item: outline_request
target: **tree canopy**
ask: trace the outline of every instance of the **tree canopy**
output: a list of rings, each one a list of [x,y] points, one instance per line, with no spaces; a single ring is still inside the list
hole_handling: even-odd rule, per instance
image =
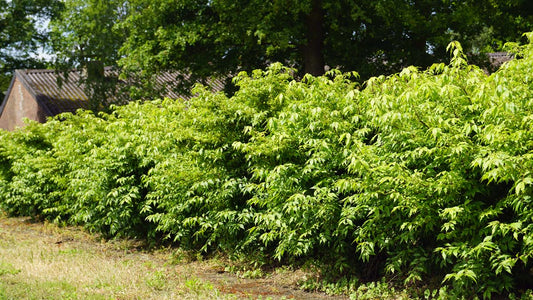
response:
[[[119,58],[118,50],[124,41],[126,36],[115,29],[115,24],[123,19],[126,13],[124,0],[66,0],[64,9],[60,17],[50,23],[52,47],[55,51],[55,67],[64,75],[60,78],[60,82],[68,80],[68,71],[74,68],[86,70],[80,73],[80,84],[82,84],[89,99],[91,110],[99,110],[103,108],[102,103],[108,103],[103,100],[112,97],[116,90],[117,79],[115,75],[104,75],[104,66],[116,66]]]
[[[275,60],[294,67],[301,73],[323,74],[325,65],[347,71],[356,70],[365,78],[374,75],[396,72],[409,65],[424,67],[435,61],[444,61],[448,59],[445,48],[453,40],[459,40],[468,52],[475,54],[499,50],[504,41],[517,40],[523,32],[528,31],[533,21],[531,10],[525,1],[476,1],[404,0],[354,1],[308,0],[304,1],[212,0],[197,1],[149,0],[130,0],[130,15],[120,26],[128,35],[122,50],[123,55],[120,64],[127,68],[149,71],[157,71],[161,69],[180,69],[201,76],[217,73],[225,74],[236,71],[263,68]]]
[[[126,36],[114,28],[115,24],[123,19],[126,13],[124,0],[67,0],[63,11],[60,18],[55,19],[50,25],[52,32],[52,45],[57,55],[57,64],[62,66],[75,67],[83,66],[92,61],[97,61],[101,62],[105,65],[116,65],[119,58],[118,54],[118,50],[124,41]]]
[[[48,39],[48,33],[45,23],[56,16],[62,8],[62,2],[58,0],[0,0],[0,97],[7,88],[11,79],[13,70],[21,68],[29,68],[44,67],[46,63],[42,58],[39,58],[39,51],[44,51],[43,47],[45,46]]]
[[[48,43],[48,35],[36,26],[37,20],[50,19],[51,43],[56,68],[84,67],[94,61],[121,68],[125,74],[140,76],[148,83],[153,75],[165,70],[178,71],[183,75],[180,82],[193,83],[211,76],[227,76],[243,70],[262,69],[274,62],[280,62],[297,70],[300,77],[306,73],[320,75],[328,68],[337,68],[343,71],[357,71],[363,79],[382,74],[392,74],[411,64],[423,68],[436,61],[445,61],[449,58],[444,48],[453,40],[459,40],[470,58],[479,64],[486,52],[500,51],[505,41],[519,41],[522,33],[530,30],[533,25],[533,10],[526,0],[461,1],[443,0],[380,0],[372,1],[324,0],[266,0],[78,0],[49,1],[37,0],[0,0],[0,61],[3,74],[15,68],[37,66],[37,61],[31,58],[38,47]]]

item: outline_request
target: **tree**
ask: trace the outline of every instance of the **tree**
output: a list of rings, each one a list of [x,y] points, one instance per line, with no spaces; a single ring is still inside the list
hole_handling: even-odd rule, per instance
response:
[[[116,66],[119,58],[118,51],[125,39],[125,35],[114,28],[114,25],[122,20],[126,16],[125,1],[121,0],[64,0],[65,8],[61,13],[60,17],[51,22],[52,38],[52,45],[57,57],[56,64],[61,66],[76,67],[85,67],[90,61],[98,61],[107,66]]]
[[[120,0],[64,0],[65,8],[60,16],[51,23],[52,46],[56,54],[55,66],[64,76],[60,77],[60,81],[69,80],[68,71],[76,68],[82,71],[79,84],[83,85],[88,96],[92,110],[98,110],[102,108],[103,102],[107,100],[115,90],[117,80],[116,76],[104,75],[104,66],[116,67],[119,58],[118,51],[125,39],[125,35],[115,30],[114,24],[121,21],[126,14],[124,7],[124,1]]]
[[[44,23],[51,19],[55,18],[62,7],[61,1],[57,0],[0,0],[0,93],[6,90],[10,82],[14,70],[21,68],[41,68],[46,66],[46,61],[39,57],[39,52],[42,52],[48,40],[48,35]]]
[[[215,1],[177,1],[159,0],[153,1],[135,0],[130,2],[131,14],[121,26],[128,34],[128,38],[122,49],[124,56],[121,61],[122,65],[131,70],[142,70],[146,72],[155,72],[166,69],[177,69],[193,75],[192,81],[215,74],[225,76],[229,73],[257,68],[265,68],[270,62],[278,61],[295,66],[301,66],[301,71],[317,75],[324,72],[323,54],[324,36],[323,25],[324,13],[321,0],[303,1],[244,1],[219,0]]]
[[[531,22],[531,9],[524,9],[527,5],[525,0],[508,1],[498,0],[491,1],[411,0],[348,1],[318,0],[295,1],[223,0],[180,0],[128,0],[130,13],[127,19],[119,25],[128,36],[121,50],[122,56],[120,64],[127,69],[151,73],[167,69],[180,70],[200,78],[216,74],[225,76],[239,71],[265,67],[272,62],[279,61],[298,69],[299,73],[322,74],[326,65],[347,71],[356,70],[365,78],[372,75],[395,72],[408,65],[424,67],[435,61],[445,61],[449,59],[445,49],[450,41],[457,39],[471,52],[500,49],[503,40],[516,40]]]
[[[149,86],[153,75],[166,70],[181,72],[175,82],[184,83],[183,88],[188,89],[191,84],[213,76],[227,76],[245,70],[264,68],[274,62],[278,61],[295,68],[300,76],[306,73],[321,75],[328,66],[347,71],[357,70],[363,79],[376,75],[396,72],[409,65],[415,65],[423,68],[436,61],[448,61],[446,46],[453,40],[459,40],[471,56],[490,51],[500,50],[504,41],[517,41],[533,22],[531,11],[525,0],[462,1],[442,0],[384,0],[368,1],[330,0],[132,0],[67,0],[62,18],[52,23],[55,50],[58,54],[57,66],[84,67],[88,62],[98,61],[106,65],[118,65],[129,78],[137,78]]]

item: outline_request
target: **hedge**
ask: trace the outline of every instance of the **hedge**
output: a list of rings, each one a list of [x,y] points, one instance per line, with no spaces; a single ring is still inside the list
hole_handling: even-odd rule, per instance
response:
[[[451,64],[436,64],[424,71],[411,66],[398,74],[373,78],[361,85],[353,80],[357,73],[342,74],[334,70],[321,77],[306,76],[296,81],[290,69],[274,63],[268,70],[240,74],[234,79],[239,90],[231,97],[196,87],[197,96],[189,101],[165,99],[114,107],[111,113],[94,113],[87,111],[61,115],[43,124],[33,123],[15,132],[0,132],[0,208],[9,214],[32,216],[67,224],[77,224],[109,236],[133,236],[150,240],[167,240],[183,248],[245,255],[266,264],[275,260],[288,265],[310,262],[339,277],[356,278],[362,282],[398,278],[405,287],[422,286],[435,280],[451,295],[466,297],[475,293],[482,296],[520,294],[533,285],[533,74],[533,44],[513,48],[516,57],[490,76],[476,66],[468,65],[459,43],[450,44]]]

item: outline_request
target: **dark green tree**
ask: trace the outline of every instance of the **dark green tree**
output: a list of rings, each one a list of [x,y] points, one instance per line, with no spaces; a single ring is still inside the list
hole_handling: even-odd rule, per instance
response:
[[[72,67],[83,67],[92,61],[98,61],[107,66],[116,66],[119,58],[118,51],[125,39],[125,35],[114,28],[114,25],[124,19],[126,15],[125,0],[63,0],[65,8],[59,18],[55,19],[50,25],[52,32],[52,46],[57,56],[57,60],[56,64]]]
[[[45,23],[56,17],[62,6],[62,2],[58,0],[0,0],[0,94],[8,88],[14,70],[22,68],[40,68],[45,67],[47,63],[39,54],[43,52],[49,37],[46,28]]]
[[[190,0],[133,0],[128,2],[130,13],[127,19],[119,25],[127,35],[122,51],[121,65],[127,69],[152,73],[167,69],[180,70],[187,74],[193,74],[192,81],[215,74],[225,75],[239,71],[265,67],[275,60],[294,67],[301,73],[323,74],[325,65],[347,71],[356,70],[364,77],[395,72],[409,65],[424,67],[435,61],[445,61],[449,59],[445,49],[451,40],[460,40],[468,54],[499,50],[504,41],[517,40],[532,22],[531,11],[525,0],[503,1],[400,0],[358,1],[307,0],[303,1],[215,0],[194,1]]]
[[[289,65],[297,66],[304,72],[318,75],[324,72],[324,40],[325,36],[323,3],[319,0],[305,1],[231,1],[227,0],[209,1],[175,1],[159,0],[153,1],[135,0],[130,2],[132,12],[122,27],[128,34],[128,38],[122,49],[123,57],[120,63],[128,68],[142,70],[149,72],[167,69],[177,69],[201,78],[215,74],[226,75],[235,71],[262,68],[275,61],[280,61]]]
[[[79,69],[81,74],[79,83],[84,86],[90,101],[91,110],[98,110],[103,108],[103,104],[109,99],[116,90],[117,72],[111,74],[104,74],[104,66],[116,67],[119,58],[118,51],[125,39],[125,35],[115,29],[114,25],[124,19],[126,15],[125,1],[121,0],[63,0],[65,7],[60,16],[51,23],[52,46],[56,55],[55,67],[65,76],[59,77],[63,80],[73,80],[68,78],[68,70]]]
[[[533,22],[529,6],[525,0],[462,1],[442,0],[378,0],[374,1],[322,0],[273,0],[267,1],[249,0],[68,0],[62,18],[52,24],[54,36],[54,48],[58,55],[58,66],[85,67],[90,62],[97,61],[104,65],[117,65],[130,77],[141,78],[147,86],[153,82],[153,75],[163,71],[181,71],[176,82],[185,83],[184,87],[212,76],[226,76],[244,70],[263,68],[278,61],[295,68],[300,76],[306,73],[320,75],[329,67],[359,72],[363,79],[376,75],[396,72],[409,65],[425,67],[436,61],[446,61],[450,58],[445,48],[453,39],[461,42],[472,61],[480,62],[483,53],[501,50],[504,41],[518,41],[522,33],[529,30]]]

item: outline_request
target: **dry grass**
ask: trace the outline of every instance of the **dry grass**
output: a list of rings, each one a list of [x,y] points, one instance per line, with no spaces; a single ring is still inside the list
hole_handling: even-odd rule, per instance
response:
[[[32,223],[22,218],[7,218],[0,215],[0,299],[244,299],[334,299],[322,294],[312,294],[294,289],[296,281],[307,275],[300,271],[278,271],[265,278],[255,280],[239,278],[223,271],[227,262],[222,260],[190,261],[186,259],[176,262],[176,251],[172,249],[162,249],[148,252],[139,247],[139,242],[130,240],[104,241],[77,228],[69,227],[63,228],[47,223]]]
[[[236,298],[231,295],[222,294],[209,283],[197,278],[187,265],[169,265],[156,253],[146,253],[138,250],[135,241],[102,242],[76,228],[61,228],[48,224],[30,224],[20,219],[10,219],[2,218],[0,225],[0,299],[15,299],[191,299]]]

